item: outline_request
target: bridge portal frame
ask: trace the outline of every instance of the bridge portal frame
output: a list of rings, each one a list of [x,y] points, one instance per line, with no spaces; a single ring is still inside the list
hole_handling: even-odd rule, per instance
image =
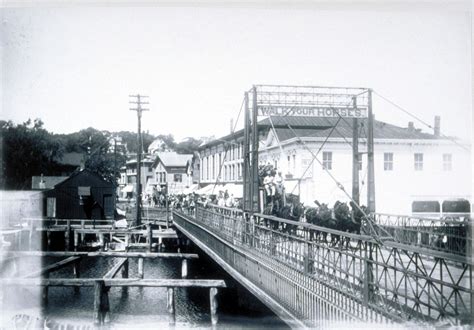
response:
[[[367,150],[368,169],[367,178],[367,206],[369,214],[375,212],[375,186],[374,163],[374,120],[372,106],[372,92],[371,88],[348,87],[298,86],[292,85],[254,85],[249,91],[244,92],[244,103],[245,107],[244,118],[244,155],[243,178],[244,185],[243,198],[243,209],[250,214],[259,212],[260,202],[258,176],[258,155],[259,133],[258,116],[265,115],[264,109],[280,116],[291,116],[300,110],[309,110],[313,109],[326,110],[337,110],[332,112],[341,117],[340,111],[351,109],[361,111],[367,114],[368,123]],[[359,158],[361,154],[358,149],[358,116],[352,115],[353,140],[352,145],[353,150],[352,173],[352,199],[359,204]],[[290,127],[287,124],[284,128]]]

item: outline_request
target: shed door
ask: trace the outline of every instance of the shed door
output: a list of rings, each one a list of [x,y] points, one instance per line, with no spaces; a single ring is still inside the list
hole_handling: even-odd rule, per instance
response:
[[[114,209],[113,196],[110,194],[106,195],[104,195],[103,199],[104,210],[104,214],[107,220],[108,219],[113,219],[114,215]]]

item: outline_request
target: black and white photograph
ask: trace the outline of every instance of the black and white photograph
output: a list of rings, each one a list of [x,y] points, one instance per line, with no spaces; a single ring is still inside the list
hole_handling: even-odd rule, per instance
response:
[[[473,4],[471,0],[308,0],[304,1],[224,0],[170,1],[158,0],[2,0],[0,8],[0,329],[409,329],[426,328],[471,329],[474,325],[474,169],[472,160],[473,140]]]

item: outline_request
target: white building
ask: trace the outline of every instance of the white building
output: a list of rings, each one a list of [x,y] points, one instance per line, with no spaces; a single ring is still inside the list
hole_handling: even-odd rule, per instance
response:
[[[153,165],[154,179],[153,183],[157,186],[163,186],[164,184],[168,184],[168,192],[172,194],[175,193],[180,193],[193,184],[192,179],[192,170],[191,161],[194,155],[190,154],[178,154],[175,152],[156,152],[156,158]]]
[[[439,133],[439,125],[435,128],[436,134],[423,133],[411,123],[405,128],[378,121],[374,122],[374,152],[376,212],[387,213],[410,214],[412,202],[418,200],[442,200],[450,198],[471,198],[471,162],[469,145],[442,138]],[[278,127],[287,123],[295,129],[283,128],[271,128],[268,119],[261,121],[259,155],[260,164],[270,163],[283,173],[287,193],[292,192],[299,195],[302,202],[309,206],[314,206],[313,201],[317,200],[332,205],[337,200],[348,201],[348,198],[327,172],[331,174],[350,196],[352,191],[352,119],[341,120],[334,130],[335,119],[311,117],[273,117],[273,124]],[[200,147],[201,162],[201,184],[220,182],[242,183],[243,153],[243,130],[214,141]],[[366,205],[367,195],[367,165],[365,120],[360,120],[359,137],[359,152],[362,152],[359,175],[361,204]],[[312,156],[317,153],[316,161]]]

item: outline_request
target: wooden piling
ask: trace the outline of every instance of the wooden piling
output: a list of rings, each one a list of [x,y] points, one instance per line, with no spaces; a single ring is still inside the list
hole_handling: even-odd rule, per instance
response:
[[[122,278],[128,278],[129,274],[129,263],[128,258],[127,260],[122,267],[122,271],[121,269],[122,274]]]
[[[110,308],[109,297],[108,293],[110,289],[110,287],[104,287],[104,289],[102,291],[102,322],[105,323],[110,323]]]
[[[186,279],[188,274],[188,268],[187,259],[182,259],[181,275],[183,279]]]
[[[80,259],[79,259],[74,263],[73,270],[73,274],[75,278],[80,278]],[[75,286],[74,288],[74,292],[77,293],[81,292],[80,291],[80,287],[79,286]]]
[[[46,244],[47,244],[46,250],[49,251],[51,250],[50,245],[51,247],[51,231],[47,230],[46,232],[47,240]]]
[[[145,278],[144,277],[144,260],[143,258],[139,258],[138,261],[138,277],[141,279]]]
[[[101,251],[105,251],[105,243],[104,234],[102,233],[100,233],[99,236],[100,249]]]
[[[68,219],[66,229],[64,233],[65,245],[65,251],[69,251],[70,249],[70,243],[71,229],[71,225],[69,220]]]
[[[217,324],[218,320],[217,309],[218,305],[217,298],[218,289],[216,287],[212,287],[211,289],[210,287],[210,306],[211,322],[212,326],[215,326]]]
[[[48,289],[49,289],[47,285],[46,285],[42,287],[42,305],[45,306],[47,305],[48,301]],[[49,278],[49,273],[45,273],[42,277],[46,279]]]
[[[74,251],[77,251],[79,246],[79,240],[78,242],[79,236],[77,231],[74,231]]]
[[[32,219],[30,222],[30,227],[28,239],[29,241],[28,249],[31,250],[32,250],[33,246],[33,240],[34,226],[34,222]]]
[[[153,237],[151,224],[149,223],[147,226],[147,235],[148,251],[151,252],[152,250],[152,245]]]
[[[170,287],[168,287],[167,290],[167,309],[169,317],[169,325],[173,325],[174,327],[176,320],[175,308],[174,293],[174,288]]]
[[[95,281],[94,288],[94,310],[93,321],[95,325],[101,325],[103,322],[103,307],[104,303],[103,303],[105,286],[104,281]]]

